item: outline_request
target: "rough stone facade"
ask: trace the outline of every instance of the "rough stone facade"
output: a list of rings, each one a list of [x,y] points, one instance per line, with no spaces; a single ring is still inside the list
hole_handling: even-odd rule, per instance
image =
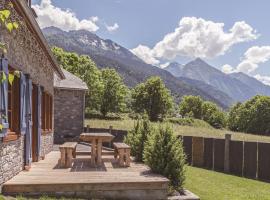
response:
[[[24,18],[17,13],[15,9],[11,9],[11,17],[13,21],[20,22],[19,29],[15,30],[10,34],[7,30],[1,27],[0,30],[0,41],[6,44],[7,48],[7,52],[6,57],[8,58],[10,66],[25,73],[30,74],[30,76],[33,81],[33,83],[42,85],[47,92],[53,94],[54,71],[52,65],[47,56],[46,53],[38,42],[37,37],[33,32],[29,30]],[[3,5],[7,4],[11,1],[5,0],[0,0],[0,10]]]
[[[19,28],[10,33],[5,29],[0,26],[0,42],[5,43],[7,47],[7,52],[5,56],[8,60],[11,67],[24,73],[29,74],[34,84],[38,84],[44,87],[44,90],[53,96],[54,92],[54,73],[52,64],[47,54],[38,41],[38,36],[34,34],[25,21],[25,19],[13,8],[11,8],[11,20],[19,22]],[[1,184],[19,173],[24,167],[24,138],[22,135],[18,140],[5,143],[2,142],[0,137],[0,193],[1,191]],[[53,146],[53,134],[42,135],[41,142],[41,152],[43,156],[51,151]],[[0,0],[0,11],[11,1],[5,0]],[[4,53],[0,51],[1,54]]]
[[[52,133],[48,134],[46,134],[42,135],[41,140],[41,157],[45,157],[46,155],[46,154],[50,153],[53,149],[54,139],[54,134]]]
[[[54,133],[54,138],[55,143],[62,143],[66,141],[76,141],[79,137],[79,135],[83,132],[84,118],[84,107],[85,91],[81,90],[77,90],[59,89],[55,88],[54,101],[54,122],[55,126]]]
[[[12,178],[12,177],[16,175],[21,171],[23,170],[24,164],[24,138],[23,136],[18,139],[18,140],[6,143],[4,143],[0,144],[0,186],[1,188],[1,184]]]

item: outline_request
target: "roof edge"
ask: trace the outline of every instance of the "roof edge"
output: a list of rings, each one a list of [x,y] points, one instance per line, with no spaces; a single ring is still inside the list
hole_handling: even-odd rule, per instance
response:
[[[54,69],[54,70],[57,74],[62,80],[65,79],[65,76],[63,72],[57,62],[51,51],[43,34],[40,28],[30,7],[27,5],[25,0],[16,0],[12,2],[14,6],[15,10],[16,10],[23,15],[23,16],[26,20],[26,23],[29,29],[36,35],[41,46],[46,53]]]

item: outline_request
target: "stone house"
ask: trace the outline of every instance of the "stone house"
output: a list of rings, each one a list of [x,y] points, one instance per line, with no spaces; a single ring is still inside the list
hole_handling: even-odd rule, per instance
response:
[[[0,32],[0,42],[4,42],[7,47],[7,53],[3,52],[0,61],[0,70],[7,78],[12,76],[8,74],[18,74],[11,85],[7,79],[3,79],[0,85],[0,105],[1,109],[0,122],[3,126],[0,132],[0,189],[2,184],[23,170],[31,170],[31,163],[40,161],[52,150],[53,146],[54,125],[53,122],[54,76],[55,73],[60,79],[64,79],[64,74],[59,66],[58,66],[35,18],[36,16],[34,12],[31,8],[31,1],[21,0],[13,0],[13,7],[10,8],[12,21],[19,21],[19,28],[10,33],[5,29],[1,27]],[[9,0],[0,0],[0,10],[6,8],[10,2]]]
[[[83,132],[84,121],[85,99],[85,94],[88,89],[87,84],[85,83],[79,78],[65,70],[63,70],[66,79],[62,80],[57,76],[55,76],[54,89],[54,122],[55,126],[54,133],[54,142],[60,144],[66,141],[75,141],[79,139],[79,135]]]

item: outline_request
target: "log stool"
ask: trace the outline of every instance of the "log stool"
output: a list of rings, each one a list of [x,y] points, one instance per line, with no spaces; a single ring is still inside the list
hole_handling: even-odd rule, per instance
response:
[[[118,163],[119,162],[120,167],[126,167],[124,166],[129,167],[130,165],[130,153],[131,149],[130,146],[124,143],[113,143],[114,147],[114,155],[115,159],[117,159],[119,155]]]
[[[60,146],[59,147],[61,154],[61,158],[59,160],[59,166],[62,168],[68,168],[72,167],[73,158],[76,158],[76,152],[77,142],[67,142]]]

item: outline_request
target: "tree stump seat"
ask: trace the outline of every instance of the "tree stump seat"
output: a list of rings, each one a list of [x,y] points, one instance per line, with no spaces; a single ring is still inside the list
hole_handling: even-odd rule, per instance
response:
[[[76,158],[76,152],[77,142],[67,142],[62,145],[59,146],[60,152],[61,152],[61,156],[59,160],[59,166],[62,168],[68,168],[72,167],[72,163],[74,158]]]
[[[113,143],[114,147],[114,156],[116,160],[117,158],[120,166],[121,167],[129,167],[130,165],[130,155],[131,147],[128,145],[124,143]],[[118,158],[119,156],[119,159]]]

